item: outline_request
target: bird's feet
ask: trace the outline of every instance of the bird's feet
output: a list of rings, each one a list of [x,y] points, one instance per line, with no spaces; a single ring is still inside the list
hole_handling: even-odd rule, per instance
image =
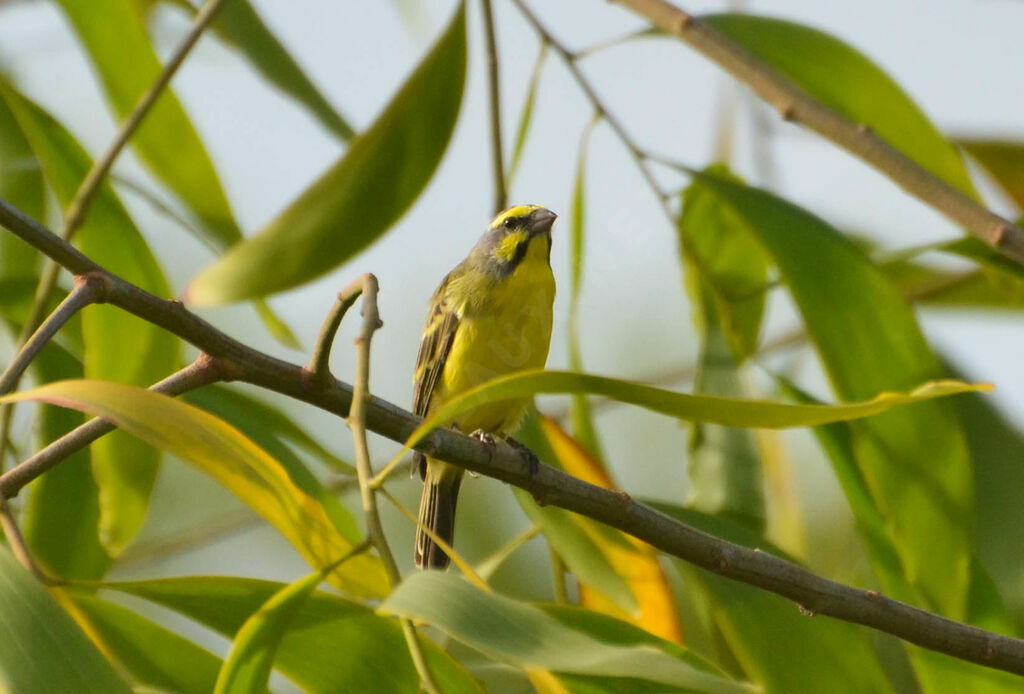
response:
[[[481,429],[477,429],[468,436],[477,440],[492,450],[496,443],[496,439],[492,434]],[[469,475],[474,478],[478,477],[480,475],[472,470],[468,470]]]
[[[513,438],[508,438],[507,443],[521,453],[527,458],[528,468],[528,474],[531,479],[535,478],[539,471],[540,465],[539,459],[533,451],[520,442]]]

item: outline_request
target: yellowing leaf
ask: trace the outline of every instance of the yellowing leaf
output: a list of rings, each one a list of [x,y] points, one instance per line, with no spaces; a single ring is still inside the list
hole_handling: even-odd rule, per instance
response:
[[[330,511],[325,506],[333,500],[312,476],[298,479],[236,429],[211,414],[173,398],[136,387],[110,382],[79,380],[58,382],[0,398],[0,402],[34,400],[82,410],[107,419],[126,431],[191,463],[214,478],[281,532],[314,567],[321,568],[342,557],[361,539],[350,517],[348,526],[339,523],[347,517],[340,505]],[[347,561],[330,575],[334,585],[345,592],[357,596],[381,596],[387,583],[379,559],[364,554]]]
[[[604,532],[595,532],[596,522],[581,516],[575,516],[605,557],[613,570],[626,580],[637,603],[637,614],[629,614],[602,595],[583,584],[579,587],[583,606],[629,621],[664,639],[678,643],[683,643],[682,628],[678,618],[677,607],[665,574],[659,562],[657,552],[649,545],[617,531],[623,542],[608,542]],[[591,457],[581,445],[560,428],[554,420],[542,416],[540,426],[552,450],[565,471],[590,483],[609,489],[617,489],[616,485],[600,464]]]

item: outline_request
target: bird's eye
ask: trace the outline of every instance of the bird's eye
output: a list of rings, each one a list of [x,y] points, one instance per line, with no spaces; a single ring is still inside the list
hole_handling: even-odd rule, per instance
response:
[[[515,219],[511,217],[504,219],[503,226],[509,230],[515,226]]]

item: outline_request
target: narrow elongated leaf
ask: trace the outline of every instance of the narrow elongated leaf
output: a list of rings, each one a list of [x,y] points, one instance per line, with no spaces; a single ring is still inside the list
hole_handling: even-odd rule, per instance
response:
[[[218,676],[214,694],[261,694],[266,691],[275,656],[281,640],[295,615],[310,595],[325,578],[325,571],[318,571],[281,589],[248,618],[236,634],[231,650]]]
[[[461,102],[466,64],[465,11],[461,3],[447,29],[374,123],[356,138],[343,156],[261,232],[233,247],[216,263],[202,272],[189,287],[189,298],[197,304],[215,304],[262,296],[306,283],[347,260],[381,236],[415,201],[437,168],[452,133]]]
[[[0,547],[0,644],[0,691],[39,694],[63,694],[70,692],[85,694],[130,694],[130,689],[39,581],[22,568],[5,547]]]
[[[863,399],[881,390],[897,389],[944,375],[943,369],[925,340],[910,307],[862,252],[825,222],[767,192],[703,174],[698,180],[742,217],[773,258],[802,315],[803,321],[839,398]],[[955,618],[963,617],[969,581],[971,522],[973,514],[973,486],[965,439],[952,403],[930,402],[899,409],[853,424],[858,464],[877,507],[886,521],[886,531],[899,554],[906,577],[930,607]]]
[[[842,692],[886,692],[892,690],[873,651],[866,629],[842,621],[804,616],[792,602],[761,590],[729,580],[676,560],[677,566],[711,602],[711,613],[730,648],[750,677],[762,685],[768,694],[804,691],[811,682],[815,691]],[[771,546],[759,534],[725,519],[667,504],[651,502],[661,511],[687,524],[732,542],[785,556],[783,552]]]
[[[166,331],[111,306],[97,305],[83,312],[82,331],[85,344],[84,369],[86,377],[114,380],[148,386],[166,376],[178,365],[180,349],[177,339]],[[110,553],[116,555],[138,530],[145,516],[160,457],[158,450],[116,431],[91,445],[92,463],[100,494],[101,538]],[[77,235],[81,249],[106,269],[159,296],[168,296],[167,282],[150,249],[111,188],[101,184]],[[74,138],[53,117],[6,85],[0,83],[0,94],[12,110],[60,203],[66,208],[92,164],[88,156]]]
[[[530,80],[520,113],[513,150],[508,171],[507,178],[509,185],[513,181],[519,165],[532,121],[535,99],[548,49],[547,43],[542,43],[532,71]]]
[[[371,692],[383,694],[418,694],[419,682],[398,621],[375,614],[368,608],[329,593],[315,592],[298,608],[278,647],[275,667],[311,694],[334,694],[338,692]],[[230,638],[234,637],[249,617],[286,586],[280,583],[241,578],[217,577],[189,577],[127,583],[108,584],[107,587],[141,597],[179,612]],[[464,670],[430,640],[421,636],[432,672],[445,694],[481,693],[480,688]]]
[[[330,513],[325,507],[330,496],[308,472],[303,478],[292,477],[281,465],[234,428],[210,414],[175,399],[140,388],[117,383],[84,380],[59,382],[4,397],[0,401],[36,400],[82,410],[110,420],[126,431],[191,463],[214,478],[281,532],[313,566],[322,567],[346,554],[360,539],[355,524],[339,504]],[[351,594],[377,596],[385,590],[386,582],[379,559],[363,554],[348,561],[331,575],[335,586]]]
[[[286,94],[306,107],[322,125],[342,140],[348,142],[356,134],[345,118],[330,104],[259,16],[248,0],[231,0],[220,11],[213,24],[214,30],[219,37],[238,49],[251,64],[269,82]]]
[[[68,600],[72,614],[102,651],[129,673],[133,680],[147,686],[184,694],[209,694],[213,689],[222,660],[198,645],[120,605],[83,593],[69,593]]]
[[[952,186],[977,197],[958,151],[938,130],[898,84],[869,59],[853,47],[821,31],[788,21],[744,14],[721,14],[701,17],[709,24],[779,71],[814,97],[858,123],[864,124],[915,161]]]
[[[886,535],[884,519],[877,509],[857,464],[853,433],[847,423],[835,423],[814,428],[815,435],[829,459],[855,517],[871,563],[873,572],[885,594],[905,602],[913,602],[919,598],[903,574],[899,555]],[[1011,692],[1017,685],[1015,677],[1004,678],[1003,674],[961,663],[959,667],[951,658],[908,644],[907,651],[914,671],[924,691],[937,694],[948,691],[988,693]],[[971,571],[971,586],[967,617],[976,625],[1010,634],[996,588],[990,584],[982,567],[974,560]],[[800,401],[811,402],[810,396],[784,381],[779,381],[785,391]],[[976,621],[983,614],[985,622]]]
[[[222,385],[213,385],[185,394],[183,399],[216,415],[232,424],[283,463],[288,464],[298,460],[286,443],[295,445],[339,473],[356,475],[355,468],[326,449],[285,413],[265,401],[242,392],[238,389]]]
[[[583,575],[577,574],[580,581],[581,605],[633,623],[666,640],[683,643],[683,635],[675,600],[655,550],[648,545],[618,531],[585,517],[545,506],[540,512],[560,511],[578,524],[599,549],[592,559],[604,562],[604,571],[612,573],[626,583],[634,607],[623,610],[618,601],[611,605],[600,586],[589,582]],[[582,445],[560,428],[554,420],[542,416],[540,427],[556,460],[567,473],[591,483],[609,489],[617,489],[617,485],[602,465],[592,457]],[[521,502],[524,495],[516,490]]]
[[[741,400],[710,396],[688,395],[633,382],[588,374],[563,371],[526,370],[507,376],[496,378],[453,399],[431,416],[411,434],[406,446],[412,446],[431,430],[467,410],[487,403],[544,393],[588,393],[639,406],[661,414],[690,421],[704,421],[740,427],[775,428],[806,426],[868,417],[899,406],[963,392],[992,389],[987,383],[972,385],[950,380],[927,382],[903,393],[888,391],[878,392],[873,399],[837,405],[796,405],[756,400]]]
[[[538,607],[478,589],[456,575],[437,572],[422,572],[409,577],[387,598],[377,611],[429,622],[452,636],[495,659],[527,670],[540,667],[555,672],[642,679],[677,688],[701,692],[749,692],[749,687],[732,681],[649,643],[614,643],[617,639],[600,639],[581,629],[571,627]]]
[[[1024,142],[994,139],[978,139],[958,138],[953,140],[985,169],[1020,209],[1024,211]]]
[[[173,91],[166,87],[130,142],[132,146],[152,172],[177,194],[202,223],[205,231],[220,244],[232,243],[241,235],[213,166],[193,126]],[[145,30],[139,7],[131,0],[59,0],[59,4],[72,24],[96,70],[113,110],[123,119],[131,112],[137,101],[159,74],[161,64]]]

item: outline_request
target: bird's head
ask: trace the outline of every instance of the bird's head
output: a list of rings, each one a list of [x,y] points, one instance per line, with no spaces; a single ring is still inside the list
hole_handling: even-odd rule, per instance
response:
[[[495,217],[473,251],[479,259],[485,262],[489,270],[501,276],[507,275],[514,271],[524,260],[549,262],[551,241],[551,229],[556,216],[553,212],[539,205],[520,205],[506,209]]]

